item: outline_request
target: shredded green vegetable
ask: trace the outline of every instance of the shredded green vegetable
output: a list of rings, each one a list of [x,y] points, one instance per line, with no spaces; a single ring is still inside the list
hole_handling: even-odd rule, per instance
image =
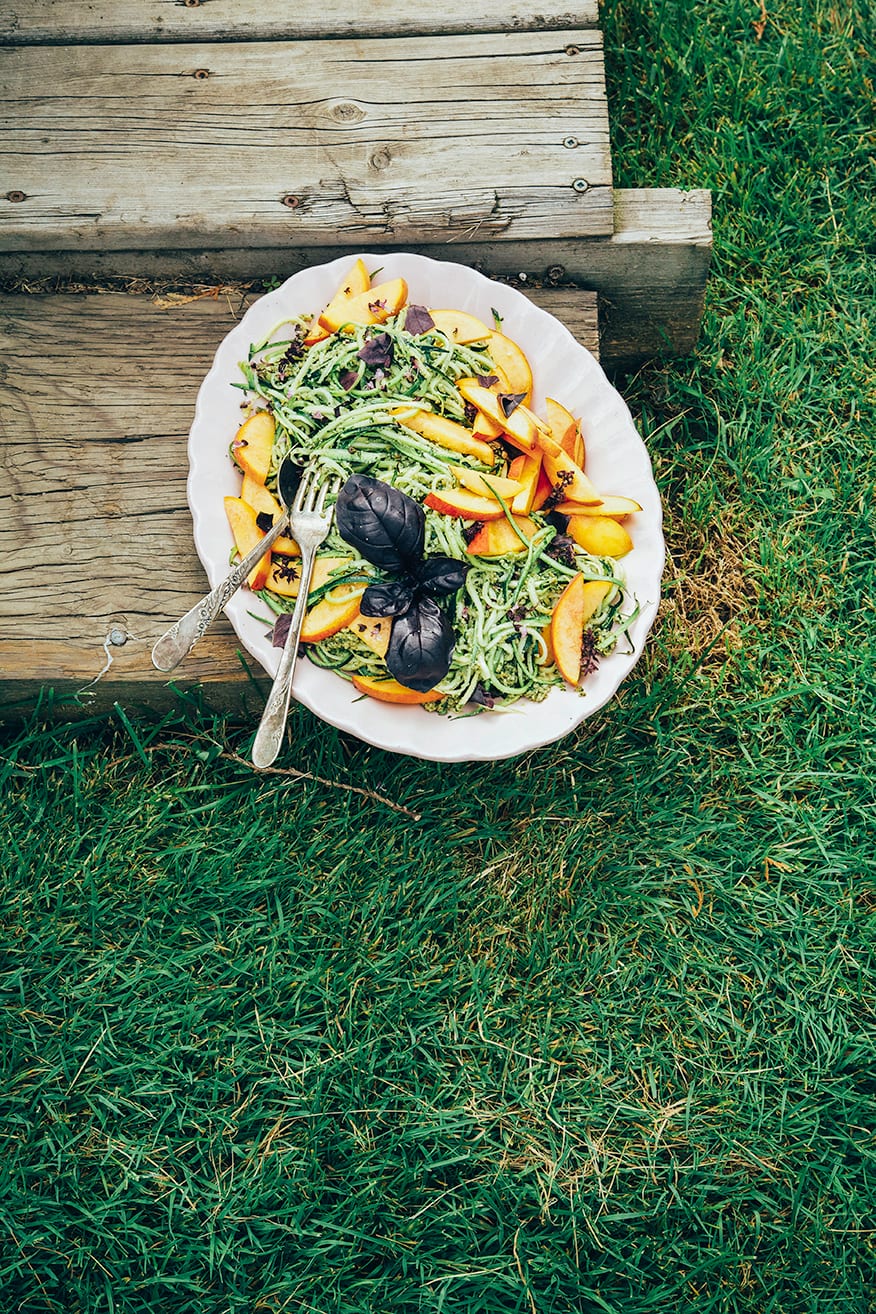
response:
[[[287,454],[316,465],[324,475],[365,473],[388,483],[422,503],[429,493],[457,487],[452,465],[501,474],[507,463],[506,453],[497,445],[498,462],[491,468],[471,456],[447,450],[400,424],[393,412],[425,408],[467,426],[465,403],[455,384],[461,377],[490,375],[495,366],[485,346],[455,344],[436,327],[415,337],[403,328],[404,313],[380,326],[351,326],[305,349],[301,341],[307,321],[284,321],[251,350],[241,369],[251,410],[267,409],[275,416],[276,432],[268,486],[275,489],[278,466]],[[498,709],[521,698],[542,701],[554,686],[568,687],[553,662],[546,634],[555,604],[572,577],[581,571],[587,579],[608,581],[612,587],[589,623],[591,667],[626,634],[638,610],[624,615],[624,583],[615,560],[587,555],[569,538],[556,542],[558,530],[542,512],[529,513],[536,530],[528,539],[502,499],[503,512],[521,541],[521,551],[493,558],[468,554],[464,521],[427,508],[425,552],[453,556],[470,564],[464,587],[443,602],[457,638],[449,673],[438,687],[443,697],[426,708],[445,714]],[[385,664],[351,627],[307,648],[310,660],[345,677],[389,678]],[[333,528],[320,554],[347,557],[344,572],[309,597],[311,605],[340,584],[360,585],[379,576],[374,566],[360,559]],[[366,364],[358,353],[378,334],[388,334],[393,346],[387,368]],[[273,613],[291,611],[295,602],[265,589],[259,595]]]

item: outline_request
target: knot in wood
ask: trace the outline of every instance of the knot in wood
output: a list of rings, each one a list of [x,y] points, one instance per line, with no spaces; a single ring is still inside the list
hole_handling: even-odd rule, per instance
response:
[[[205,80],[210,77],[209,70],[204,68],[199,68],[194,70],[193,77],[197,80]]]
[[[7,201],[14,203],[19,203],[25,201],[27,198],[26,193],[20,190],[11,190],[5,194]]]
[[[365,111],[359,106],[354,103],[347,101],[339,101],[332,106],[330,112],[333,118],[339,121],[348,123],[355,122],[359,122],[366,117]]]
[[[568,56],[577,56],[581,51],[580,46],[572,44],[565,47],[565,54]]]
[[[370,164],[376,170],[381,171],[387,168],[390,164],[392,160],[392,155],[388,147],[382,147],[371,156]]]

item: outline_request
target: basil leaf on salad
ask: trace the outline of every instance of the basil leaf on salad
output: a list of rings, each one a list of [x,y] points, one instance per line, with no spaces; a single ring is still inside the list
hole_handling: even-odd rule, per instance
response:
[[[422,507],[410,497],[389,485],[369,476],[356,474],[347,479],[338,497],[335,512],[337,529],[342,538],[358,551],[363,558],[372,564],[391,571],[407,571],[417,566],[423,553],[425,530],[425,515]]]
[[[455,645],[455,635],[452,627],[440,607],[431,598],[423,597],[412,603],[406,614],[395,617],[385,660],[390,674],[400,683],[419,692],[431,691],[448,673]]]

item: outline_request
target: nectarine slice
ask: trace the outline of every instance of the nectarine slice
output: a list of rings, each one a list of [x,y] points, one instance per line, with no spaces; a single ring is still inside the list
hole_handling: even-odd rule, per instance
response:
[[[525,354],[516,342],[500,332],[493,330],[490,334],[487,349],[498,370],[504,377],[508,392],[524,394],[524,403],[528,403],[531,396],[533,381],[532,370]]]
[[[384,658],[388,647],[392,625],[392,617],[377,618],[364,616],[360,612],[353,619],[348,627],[367,647],[379,657]]]
[[[504,500],[509,501],[515,497],[521,490],[521,483],[515,479],[476,471],[468,467],[454,465],[449,468],[459,484],[463,487],[481,496],[490,496],[494,493]]]
[[[420,705],[439,700],[444,696],[437,689],[421,692],[409,688],[390,678],[380,679],[354,675],[351,682],[358,691],[379,701],[403,705]]]
[[[297,598],[299,590],[299,562],[292,563],[292,570],[285,569],[285,563],[273,561],[267,587],[284,597]],[[309,592],[313,592],[327,584],[333,571],[349,563],[353,559],[348,556],[318,556],[315,560],[311,577]],[[294,570],[294,578],[289,577]]]
[[[512,461],[508,473],[509,477],[519,480],[521,491],[513,498],[511,509],[515,514],[526,515],[532,510],[542,464],[540,454],[532,455],[522,453]]]
[[[273,416],[265,411],[258,411],[248,418],[237,432],[232,448],[235,460],[241,469],[259,483],[263,484],[270,469],[276,427]]]
[[[515,446],[524,451],[530,453],[534,451],[537,430],[530,412],[521,404],[506,417],[499,400],[499,395],[466,378],[457,381],[457,386],[462,396],[496,424],[501,425],[502,431]]]
[[[463,426],[448,418],[426,410],[410,408],[396,408],[392,413],[398,423],[443,448],[464,455],[469,455],[489,466],[495,463],[495,454],[492,448]]]
[[[582,464],[578,460],[576,453],[579,449],[583,451],[583,442],[579,444],[579,428],[578,423],[569,411],[563,405],[548,396],[545,401],[545,409],[552,436],[559,445],[576,464]]]
[[[253,479],[251,475],[245,473],[241,490],[241,498],[259,514],[269,514],[274,523],[283,513],[280,503],[267,488]],[[272,550],[277,553],[291,555],[300,555],[300,549],[295,540],[286,535],[282,535],[274,541]]]
[[[488,521],[503,518],[504,513],[500,502],[494,498],[481,496],[465,488],[456,488],[430,492],[424,500],[425,506],[442,514],[473,521]]]
[[[333,321],[339,313],[343,316],[344,308],[349,306],[352,299],[368,291],[370,287],[370,276],[364,262],[359,258],[351,267],[338,290],[323,312],[312,320],[304,339],[305,346],[310,346],[330,336],[333,329],[322,324],[323,317],[329,322]]]
[[[241,558],[245,557],[259,542],[265,536],[256,523],[256,512],[240,498],[224,497],[225,509],[237,549]],[[254,591],[259,591],[265,587],[271,567],[271,549],[268,548],[263,558],[247,577],[248,586]]]
[[[442,331],[452,342],[462,345],[488,340],[491,336],[491,331],[487,325],[473,315],[454,309],[438,309],[429,311],[436,328]]]
[[[364,325],[383,322],[400,310],[407,300],[407,285],[404,279],[398,278],[376,285],[353,297],[340,299],[327,308],[320,316],[320,326],[336,332],[346,325]]]
[[[592,555],[619,558],[628,553],[634,544],[627,530],[617,520],[604,516],[588,516],[578,515],[569,517],[567,532],[579,546]]]
[[[543,452],[543,467],[554,487],[562,485],[564,498],[583,504],[589,503],[595,505],[601,501],[600,495],[588,477],[561,448],[557,453]]]
[[[361,593],[355,593],[351,596],[334,601],[329,595],[318,602],[306,613],[299,640],[304,643],[316,643],[337,633],[348,626],[358,613]]]
[[[557,505],[556,509],[566,515],[570,516],[583,515],[619,518],[642,511],[641,505],[632,499],[615,495],[605,495],[595,503],[583,503],[570,499],[564,500]]]
[[[490,557],[507,555],[526,551],[529,543],[539,527],[527,516],[512,516],[513,526],[505,516],[499,520],[491,520],[483,524],[468,544],[466,550],[469,555]]]
[[[564,679],[572,685],[577,684],[580,676],[584,619],[584,576],[579,573],[574,576],[561,595],[553,610],[550,625],[550,644],[556,665]]]

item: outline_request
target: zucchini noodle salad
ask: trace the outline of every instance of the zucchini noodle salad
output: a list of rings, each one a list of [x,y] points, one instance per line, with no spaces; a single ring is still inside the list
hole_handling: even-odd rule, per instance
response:
[[[388,702],[417,704],[446,716],[497,714],[522,699],[541,701],[555,688],[586,690],[586,678],[627,636],[639,607],[626,592],[621,559],[633,545],[624,520],[641,508],[629,498],[598,493],[587,478],[580,422],[557,401],[547,400],[542,416],[531,410],[532,373],[521,347],[503,334],[497,313],[491,326],[465,312],[412,305],[403,279],[380,283],[358,261],[323,312],[284,320],[240,362],[243,422],[229,453],[243,476],[240,497],[224,499],[237,556],[246,554],[282,512],[277,496],[277,470],[286,456],[342,483],[331,529],[316,559],[301,639],[308,660],[353,683],[359,693]],[[249,578],[249,587],[269,611],[256,617],[271,628],[275,645],[282,646],[297,594],[300,560],[294,540],[281,536]]]

